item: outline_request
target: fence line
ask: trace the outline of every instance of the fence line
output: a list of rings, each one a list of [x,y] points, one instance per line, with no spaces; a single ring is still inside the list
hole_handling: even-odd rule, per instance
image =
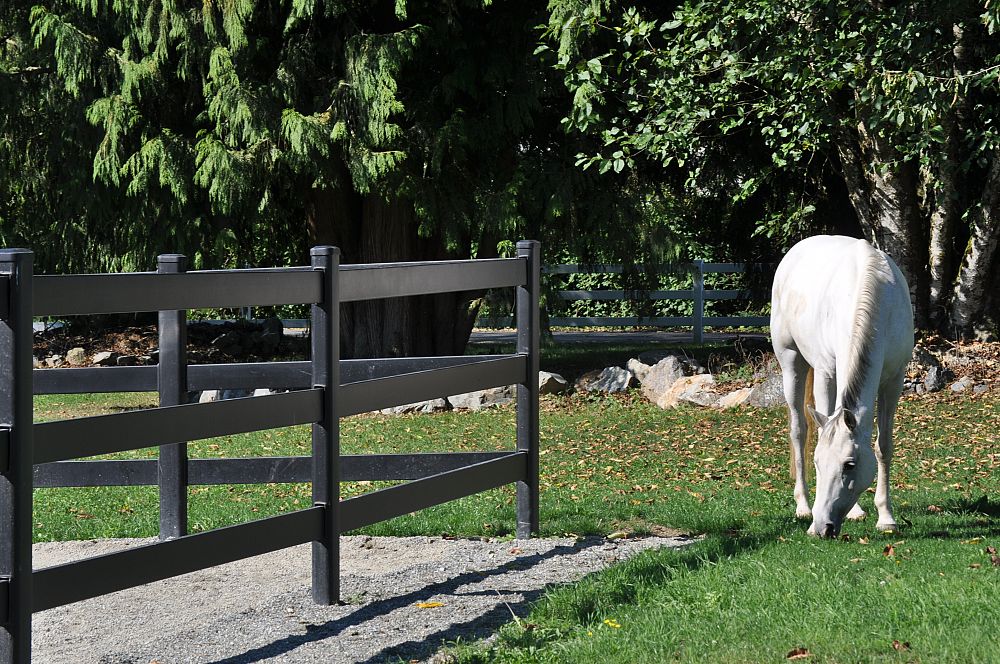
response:
[[[705,302],[709,301],[750,299],[752,291],[732,289],[705,289],[705,274],[728,274],[737,273],[770,274],[774,268],[773,264],[755,263],[716,263],[697,260],[688,263],[666,263],[647,268],[646,273],[660,274],[691,275],[692,285],[690,289],[676,290],[559,290],[554,293],[563,301],[651,301],[692,300],[692,314],[688,316],[656,316],[652,317],[604,316],[555,316],[548,319],[549,326],[564,327],[601,326],[605,327],[634,326],[671,327],[691,326],[694,343],[703,343],[705,326],[746,326],[763,327],[769,325],[769,316],[705,316]],[[555,275],[582,274],[626,274],[626,267],[620,264],[563,264],[543,266],[542,274]],[[484,328],[497,323],[482,317],[477,323]],[[508,319],[500,322],[506,326]]]
[[[538,530],[538,363],[540,246],[534,242],[519,242],[517,259],[341,267],[337,248],[314,247],[308,268],[188,272],[183,255],[161,255],[157,273],[33,277],[31,251],[0,249],[0,664],[30,662],[32,612],[306,542],[313,543],[313,598],[326,605],[339,600],[339,538],[345,531],[510,483],[517,483],[517,536],[526,538]],[[518,294],[518,345],[515,354],[341,361],[339,355],[339,306],[344,301],[462,290],[513,286]],[[516,448],[510,451],[358,456],[339,455],[339,419],[344,416],[440,396],[512,384],[517,386]],[[33,487],[135,485],[160,485],[160,542],[117,553],[32,571],[31,566]],[[188,366],[186,359],[186,310],[192,307],[311,303],[311,361]],[[156,366],[32,371],[32,316],[159,310],[160,363]],[[193,535],[186,533],[187,487],[192,484],[306,482],[313,484],[313,506],[298,511]],[[312,456],[232,459],[187,459],[188,440],[312,423]],[[32,394],[157,390],[160,407],[114,414],[34,424],[32,417]],[[199,404],[186,403],[188,392],[207,388],[294,387],[294,392]],[[340,482],[362,480],[411,480],[404,484],[340,501]],[[77,461],[79,457],[140,448],[159,444],[158,459]]]

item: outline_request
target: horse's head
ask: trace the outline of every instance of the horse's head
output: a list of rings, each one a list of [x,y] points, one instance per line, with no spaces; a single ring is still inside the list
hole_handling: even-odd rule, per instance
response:
[[[836,537],[839,533],[846,515],[872,483],[876,475],[877,463],[871,446],[872,428],[872,418],[849,409],[839,408],[828,418],[810,407],[809,412],[820,427],[819,438],[814,457],[816,472],[816,495],[812,511],[813,521],[808,533],[825,538]]]

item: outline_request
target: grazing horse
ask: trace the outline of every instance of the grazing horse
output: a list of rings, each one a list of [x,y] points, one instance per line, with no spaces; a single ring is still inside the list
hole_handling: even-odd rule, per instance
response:
[[[824,537],[837,537],[845,518],[860,519],[866,514],[856,502],[877,476],[875,499],[879,530],[896,530],[889,495],[889,471],[893,448],[892,428],[906,367],[913,350],[913,319],[908,284],[891,258],[865,241],[841,236],[814,236],[797,243],[781,261],[776,271],[772,292],[771,335],[775,353],[782,371],[784,395],[789,407],[791,448],[795,477],[796,517],[813,519],[808,533]],[[816,501],[810,511],[805,474],[806,408],[820,429],[814,460],[816,471]],[[877,446],[873,451],[872,436],[877,397]],[[811,382],[815,409],[806,403],[807,382]]]

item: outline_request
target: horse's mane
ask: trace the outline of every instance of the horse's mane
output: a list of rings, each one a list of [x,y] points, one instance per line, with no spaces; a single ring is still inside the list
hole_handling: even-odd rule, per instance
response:
[[[881,278],[892,272],[883,254],[871,247],[869,255],[859,280],[858,295],[854,313],[854,323],[849,344],[846,387],[842,399],[843,407],[853,411],[858,404],[872,360],[871,356],[877,337],[877,314],[883,289]]]

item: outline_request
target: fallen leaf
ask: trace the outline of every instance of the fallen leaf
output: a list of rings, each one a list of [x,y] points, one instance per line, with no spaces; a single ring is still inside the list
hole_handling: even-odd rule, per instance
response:
[[[979,563],[973,563],[968,566],[972,569],[977,569],[981,568],[981,564]]]
[[[432,608],[436,608],[444,606],[444,603],[435,601],[430,602],[419,602],[415,605],[419,608],[425,609]]]
[[[883,551],[883,555],[887,557],[891,557],[895,555],[895,550],[894,545],[890,544],[884,547]]]
[[[999,556],[995,554],[991,555],[991,562],[994,567],[1000,567],[1000,556]]]
[[[858,540],[858,543],[864,545],[869,543],[869,539],[864,537],[860,537]]]
[[[927,511],[931,513],[939,513],[943,511],[942,508],[936,505],[931,504],[927,506]]]
[[[905,651],[910,650],[910,642],[901,642],[898,640],[893,640],[892,645],[893,648],[898,651]]]
[[[862,561],[862,558],[853,558],[848,562],[854,563],[858,563]]]
[[[625,531],[617,531],[607,535],[606,539],[611,540],[623,539],[628,537],[629,533]]]
[[[997,554],[997,551],[995,547],[991,546],[987,546],[984,551],[988,554]]]
[[[791,660],[805,659],[806,658],[811,657],[811,653],[805,647],[799,647],[792,650],[786,655],[786,659]]]
[[[509,550],[510,555],[517,555],[525,552],[523,549],[519,547],[514,547]]]

